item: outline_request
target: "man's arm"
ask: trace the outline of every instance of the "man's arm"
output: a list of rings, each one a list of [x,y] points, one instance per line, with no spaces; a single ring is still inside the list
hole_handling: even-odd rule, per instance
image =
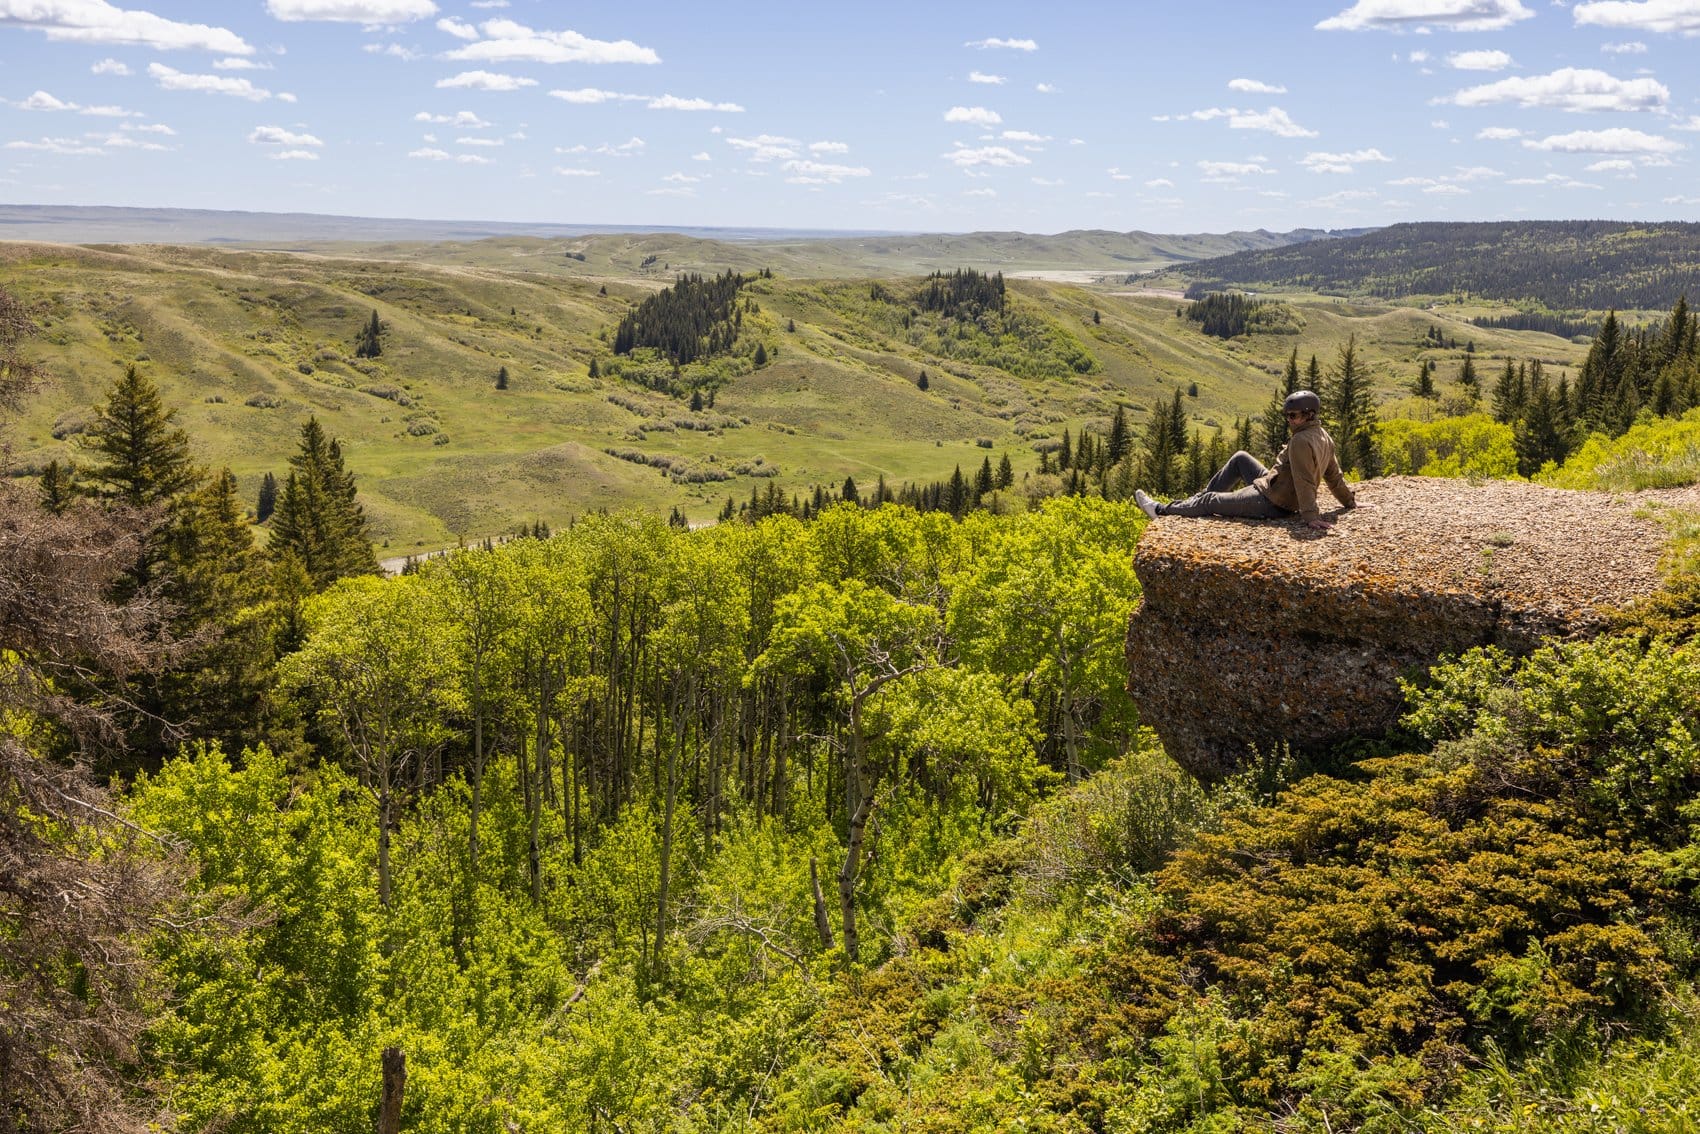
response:
[[[1317,502],[1317,494],[1321,477],[1320,455],[1316,446],[1310,443],[1300,444],[1289,443],[1289,466],[1292,477],[1296,506],[1302,520],[1310,524],[1320,520],[1320,513]]]
[[[1331,457],[1324,476],[1331,492],[1347,510],[1356,507],[1355,494],[1345,479],[1337,458]]]

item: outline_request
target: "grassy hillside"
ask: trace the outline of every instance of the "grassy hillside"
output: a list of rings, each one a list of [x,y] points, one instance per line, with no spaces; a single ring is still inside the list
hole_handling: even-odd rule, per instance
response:
[[[1429,222],[1397,225],[1352,237],[1242,252],[1177,268],[1178,278],[1248,287],[1291,288],[1392,299],[1420,296],[1466,295],[1504,301],[1527,301],[1554,309],[1600,311],[1615,308],[1666,311],[1680,295],[1700,291],[1700,224],[1667,222],[1511,221],[1478,223]]]
[[[693,522],[710,520],[730,495],[742,501],[774,480],[789,492],[820,484],[938,479],[1009,453],[1019,479],[1037,467],[1033,444],[1087,427],[1105,431],[1118,403],[1128,405],[1135,425],[1179,387],[1192,422],[1207,430],[1262,409],[1291,350],[1329,363],[1350,335],[1387,396],[1398,396],[1422,357],[1438,357],[1443,388],[1458,368],[1460,351],[1432,351],[1425,335],[1436,322],[1461,345],[1473,339],[1480,368],[1502,353],[1571,366],[1581,350],[1554,336],[1473,328],[1467,308],[1437,312],[1296,299],[1290,321],[1301,333],[1219,341],[1178,315],[1174,298],[1038,280],[1009,281],[1009,314],[1019,332],[990,336],[942,324],[930,314],[901,325],[920,278],[897,275],[874,283],[777,275],[745,287],[759,309],[742,341],[762,341],[772,359],[760,369],[729,359],[712,407],[692,414],[685,400],[647,388],[644,366],[591,378],[590,359],[613,360],[608,343],[621,314],[683,270],[756,267],[742,260],[668,261],[668,236],[600,238],[580,262],[558,241],[394,247],[363,256],[160,246],[0,245],[0,286],[40,306],[44,334],[31,345],[53,376],[12,435],[14,473],[75,456],[75,434],[125,364],[147,368],[177,408],[204,464],[231,467],[251,500],[265,471],[281,472],[304,418],[316,413],[343,443],[380,537],[394,553],[502,531],[540,517],[555,525],[599,506],[682,507]],[[355,359],[354,334],[375,309],[387,329],[381,358]],[[494,388],[504,366],[511,388]]]

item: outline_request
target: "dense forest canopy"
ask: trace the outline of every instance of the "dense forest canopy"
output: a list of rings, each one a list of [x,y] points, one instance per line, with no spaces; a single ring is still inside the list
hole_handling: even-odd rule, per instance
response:
[[[1668,222],[1556,221],[1508,221],[1504,222],[1425,222],[1396,225],[1355,236],[1239,253],[1195,263],[1179,270],[1188,278],[1228,285],[1299,288],[1334,294],[1367,295],[1383,298],[1461,295],[1504,301],[1534,300],[1554,310],[1664,309],[1685,293],[1700,293],[1700,224]]]

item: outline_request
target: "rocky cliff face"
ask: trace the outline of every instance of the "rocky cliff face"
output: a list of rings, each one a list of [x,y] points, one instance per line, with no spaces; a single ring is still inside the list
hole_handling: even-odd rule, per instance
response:
[[[1285,741],[1300,750],[1387,730],[1402,711],[1398,678],[1419,673],[1441,656],[1488,643],[1527,653],[1547,637],[1585,637],[1603,628],[1605,611],[1655,590],[1666,532],[1655,517],[1661,508],[1700,510],[1700,488],[1618,497],[1496,481],[1478,486],[1455,480],[1403,476],[1359,485],[1358,500],[1376,507],[1335,514],[1338,526],[1325,536],[1294,522],[1161,518],[1145,529],[1134,558],[1144,600],[1130,621],[1127,643],[1130,691],[1175,760],[1204,779],[1219,778],[1244,760],[1249,750]]]

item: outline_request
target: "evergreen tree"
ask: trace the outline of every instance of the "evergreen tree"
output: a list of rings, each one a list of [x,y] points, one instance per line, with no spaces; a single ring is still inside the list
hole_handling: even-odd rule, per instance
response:
[[[841,500],[847,503],[856,504],[861,504],[859,490],[852,476],[847,476],[841,490]]]
[[[1236,418],[1235,425],[1235,445],[1238,450],[1250,452],[1253,446],[1253,420],[1249,417]]]
[[[498,390],[507,390],[509,387],[509,375],[505,365],[499,368],[494,387]]]
[[[374,309],[368,322],[357,333],[355,341],[355,353],[357,358],[368,359],[380,357],[383,349],[381,339],[382,327],[378,312]]]
[[[1175,444],[1175,433],[1171,426],[1172,412],[1169,402],[1159,401],[1146,425],[1142,458],[1145,482],[1153,492],[1165,495],[1172,494],[1175,487],[1175,465],[1179,452]]]
[[[1059,472],[1069,471],[1073,465],[1073,448],[1069,431],[1065,428],[1057,458],[1057,468]]]
[[[1492,397],[1492,415],[1498,423],[1507,424],[1514,422],[1518,417],[1522,409],[1517,390],[1517,371],[1515,365],[1508,359],[1496,383]]]
[[[918,389],[922,391],[928,390],[930,384],[927,372],[922,370],[916,384]]]
[[[256,502],[255,521],[258,525],[265,523],[275,511],[277,496],[277,484],[274,474],[268,471],[263,477]]]
[[[1007,489],[1013,485],[1014,477],[1012,462],[1009,456],[1006,452],[1000,460],[996,476],[995,487],[1001,489]]]
[[[1094,309],[1092,313],[1092,318],[1094,325],[1101,325],[1101,315],[1098,309]]]
[[[1465,354],[1457,380],[1466,397],[1473,403],[1480,401],[1480,385],[1472,355]]]
[[[689,405],[690,410],[694,412],[700,412],[704,407],[704,401],[700,389],[693,389]]]
[[[192,487],[199,476],[192,463],[187,432],[172,424],[177,411],[166,409],[156,385],[132,364],[113,386],[93,425],[83,437],[83,445],[97,456],[88,473],[97,495],[140,507],[166,502]]]
[[[974,490],[976,499],[982,499],[993,491],[996,483],[994,474],[989,456],[984,459],[975,479]]]
[[[1433,379],[1433,372],[1427,360],[1419,360],[1419,374],[1412,387],[1412,391],[1416,396],[1433,399],[1438,396]]]
[[[970,505],[969,486],[958,464],[954,470],[946,491],[945,508],[954,518],[961,518]]]
[[[1107,447],[1106,462],[1112,465],[1118,463],[1126,457],[1131,446],[1131,438],[1124,405],[1118,404],[1112,422]]]
[[[275,560],[294,559],[305,573],[315,591],[322,590],[338,578],[379,572],[363,511],[357,501],[354,475],[345,469],[339,443],[326,435],[314,416],[303,427],[298,452],[289,459],[291,470],[283,485],[271,523],[272,536],[267,550]]]
[[[768,355],[764,344],[758,343],[754,354],[753,361],[754,366],[759,369],[767,364],[768,360]]]
[[[590,360],[588,366],[588,376],[592,378],[600,378],[601,372],[598,359],[593,356]]]
[[[40,495],[41,506],[47,511],[56,515],[62,515],[77,496],[74,466],[55,459],[50,461],[41,476]]]
[[[1341,349],[1322,394],[1323,417],[1336,441],[1338,459],[1344,471],[1357,471],[1361,476],[1375,476],[1379,471],[1379,461],[1375,443],[1376,418],[1370,377],[1357,360],[1354,334]]]

